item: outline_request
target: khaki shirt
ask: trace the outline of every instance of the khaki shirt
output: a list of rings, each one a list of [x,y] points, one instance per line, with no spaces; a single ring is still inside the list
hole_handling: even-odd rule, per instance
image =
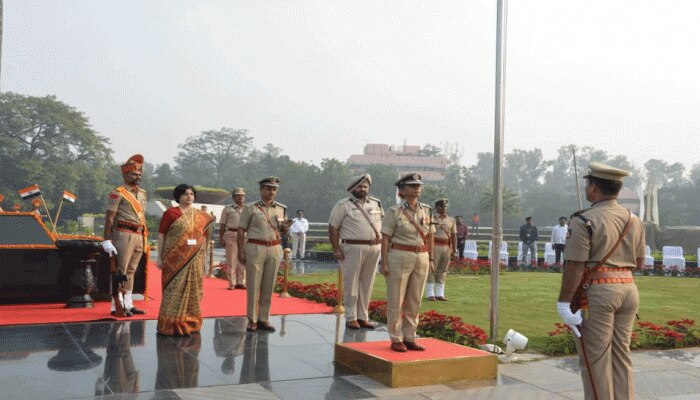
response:
[[[362,240],[373,240],[377,239],[376,231],[381,236],[382,220],[384,213],[380,202],[377,198],[367,197],[363,204],[353,197],[349,197],[341,200],[336,203],[331,211],[328,223],[339,231],[339,235],[340,239]],[[362,207],[366,212],[372,224],[370,224],[357,206]]]
[[[435,214],[434,219],[435,225],[436,223],[436,228],[434,237],[438,238],[451,240],[452,234],[456,235],[456,223],[455,219],[447,215],[443,217],[438,214]]]
[[[573,261],[586,262],[586,267],[592,267],[599,261],[612,249],[623,230],[630,215],[628,210],[618,204],[616,199],[598,202],[589,209],[577,213],[571,216],[569,224],[569,236],[566,242],[564,253],[564,259]],[[607,267],[632,268],[636,267],[636,259],[645,257],[645,233],[643,225],[637,216],[632,213],[629,230],[614,253],[610,256],[604,265]],[[591,232],[590,236],[585,222],[576,215],[581,215],[590,222]]]
[[[425,244],[421,236],[401,209],[406,208],[410,216],[412,213],[410,207],[405,201],[400,205],[393,206],[389,209],[382,222],[382,233],[388,235],[392,235],[391,243],[413,246],[422,246]],[[435,227],[431,223],[432,209],[429,205],[422,203],[418,203],[415,211],[414,220],[425,236],[435,232]]]
[[[224,208],[221,215],[220,224],[227,228],[236,229],[238,228],[240,219],[244,206],[238,206],[234,204],[233,205],[229,205]]]
[[[112,211],[116,212],[115,222],[120,221],[125,221],[134,224],[142,224],[141,217],[133,208],[128,201],[124,199],[118,191],[112,190],[109,195],[107,205],[107,211]],[[147,199],[146,190],[139,188],[137,193],[133,193],[128,186],[123,186],[140,202],[143,212],[145,212]]]
[[[266,206],[262,201],[249,203],[244,206],[241,214],[238,227],[246,230],[248,238],[266,241],[273,241],[281,239],[279,232],[283,222],[287,219],[286,206],[280,203],[274,202],[270,206]],[[261,207],[269,217],[269,223],[266,216],[260,209]]]

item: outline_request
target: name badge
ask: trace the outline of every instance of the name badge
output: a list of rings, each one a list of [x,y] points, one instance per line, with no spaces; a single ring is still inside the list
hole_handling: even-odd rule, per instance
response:
[[[197,240],[195,239],[188,239],[187,241],[187,245],[189,246],[193,246],[197,244]]]

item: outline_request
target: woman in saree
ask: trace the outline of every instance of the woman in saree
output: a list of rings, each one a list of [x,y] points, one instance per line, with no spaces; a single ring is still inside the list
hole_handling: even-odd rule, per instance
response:
[[[207,229],[212,225],[214,218],[206,212],[194,208],[193,204],[196,198],[196,188],[186,184],[180,184],[173,190],[173,197],[178,205],[167,210],[163,215],[159,226],[158,243],[159,254],[158,268],[162,270],[162,299],[158,316],[157,333],[165,335],[187,335],[200,331],[202,323],[200,304],[202,296],[202,277],[205,258],[205,243]]]

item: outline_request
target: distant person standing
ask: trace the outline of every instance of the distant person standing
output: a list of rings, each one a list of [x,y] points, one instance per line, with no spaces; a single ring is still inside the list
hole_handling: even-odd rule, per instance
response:
[[[436,214],[433,218],[432,224],[435,226],[433,256],[435,263],[435,270],[428,273],[425,297],[430,301],[447,301],[445,294],[445,283],[449,262],[453,260],[455,256],[456,228],[456,223],[454,219],[447,215],[449,199],[443,198],[435,201]]]
[[[232,198],[234,203],[226,206],[223,210],[221,215],[219,233],[219,242],[225,249],[225,258],[227,266],[228,289],[246,289],[246,276],[245,265],[238,261],[238,252],[244,250],[238,248],[238,227],[242,211],[245,204],[245,189],[239,187],[232,190]]]
[[[561,265],[560,263],[562,254],[564,250],[567,236],[568,227],[567,222],[567,218],[563,216],[559,218],[559,225],[552,227],[552,239],[553,248],[555,252],[555,262],[557,265]]]
[[[456,233],[458,254],[458,258],[463,260],[464,254],[465,244],[469,234],[468,231],[468,226],[464,222],[462,216],[455,216],[456,226]]]
[[[297,210],[296,215],[298,216],[293,219],[293,223],[290,229],[292,238],[292,257],[294,258],[303,259],[305,254],[306,233],[309,228],[308,220],[304,216],[303,210]]]
[[[531,255],[531,263],[534,265],[537,261],[537,248],[538,232],[536,226],[535,227],[533,217],[529,216],[525,219],[526,223],[520,227],[519,234],[519,238],[522,243],[522,257],[521,261],[522,265],[527,265],[528,252]]]
[[[347,191],[351,193],[350,197],[343,198],[334,205],[329,218],[329,238],[334,251],[334,255],[338,260],[343,273],[343,289],[346,323],[346,327],[350,329],[374,329],[375,325],[369,321],[368,307],[372,291],[381,249],[381,226],[384,213],[382,206],[379,200],[368,195],[371,187],[371,176],[367,173],[350,179],[347,186]]]
[[[478,213],[474,212],[472,216],[472,230],[474,234],[474,235],[478,237],[478,233],[480,220],[480,217]]]

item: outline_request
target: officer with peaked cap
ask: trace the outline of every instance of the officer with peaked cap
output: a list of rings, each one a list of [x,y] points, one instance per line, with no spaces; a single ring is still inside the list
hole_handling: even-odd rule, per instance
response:
[[[381,228],[383,213],[381,203],[378,199],[368,196],[372,182],[371,174],[363,174],[351,178],[347,185],[347,190],[352,195],[338,201],[334,206],[329,217],[329,238],[334,251],[334,256],[339,260],[343,275],[343,287],[346,327],[350,329],[374,329],[375,325],[369,322],[368,307],[373,287],[376,269],[381,247]]]
[[[442,198],[435,201],[436,214],[433,222],[436,230],[434,236],[434,245],[435,271],[428,274],[425,298],[431,301],[437,300],[442,301],[447,301],[445,294],[445,283],[449,262],[454,259],[456,246],[456,221],[451,217],[447,215],[448,199]]]
[[[634,372],[629,348],[633,324],[639,305],[639,295],[631,272],[643,265],[645,253],[645,234],[643,225],[637,217],[617,202],[618,194],[629,172],[596,162],[590,162],[590,170],[584,177],[587,181],[585,188],[586,199],[593,204],[590,208],[576,212],[570,218],[569,233],[564,252],[565,263],[557,309],[563,321],[575,332],[585,399],[634,399]]]
[[[238,260],[246,266],[247,284],[247,303],[248,331],[260,330],[274,332],[275,328],[269,324],[269,318],[271,299],[281,258],[281,236],[285,235],[291,225],[291,221],[287,217],[286,206],[275,201],[280,181],[278,177],[268,177],[259,181],[260,193],[261,200],[245,205],[241,214],[238,226],[238,248],[245,251],[238,251]]]
[[[227,206],[223,209],[221,216],[219,234],[219,242],[225,249],[225,258],[228,269],[227,273],[229,285],[227,289],[246,289],[246,282],[245,265],[238,261],[238,242],[237,237],[240,218],[245,202],[245,189],[239,187],[232,190],[232,196],[234,203]]]
[[[127,316],[134,314],[144,314],[144,311],[134,307],[132,297],[135,273],[143,256],[147,262],[149,250],[147,226],[145,212],[147,199],[145,190],[140,188],[144,159],[143,155],[137,154],[130,157],[125,164],[121,165],[121,172],[125,183],[110,192],[108,199],[105,219],[103,249],[111,256],[116,256],[117,271],[127,276],[127,281],[122,284],[126,292],[123,299]],[[112,303],[112,312],[116,306]]]
[[[382,223],[381,273],[387,277],[387,327],[391,341],[391,349],[398,352],[405,352],[409,350],[421,351],[426,349],[415,341],[419,317],[419,310],[428,272],[434,270],[433,247],[433,236],[435,229],[432,223],[433,214],[430,206],[418,201],[422,191],[421,175],[417,173],[410,173],[403,176],[395,183],[403,200],[401,204],[393,206],[388,210]]]

